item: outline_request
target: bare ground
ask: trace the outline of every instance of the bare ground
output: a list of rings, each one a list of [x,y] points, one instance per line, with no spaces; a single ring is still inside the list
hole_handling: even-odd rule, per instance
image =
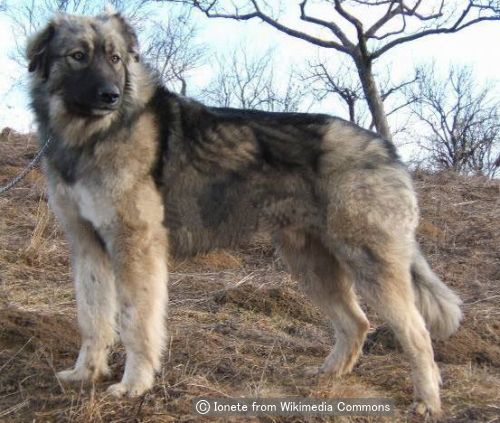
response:
[[[397,406],[396,421],[421,421],[410,410],[412,390],[408,366],[398,346],[389,339],[368,345],[353,373],[341,379],[318,383],[301,377],[304,367],[321,363],[333,341],[328,323],[301,293],[269,246],[261,242],[237,252],[216,252],[184,262],[171,264],[169,325],[170,341],[164,360],[164,369],[152,391],[139,399],[118,401],[108,398],[104,392],[111,380],[92,386],[63,387],[55,377],[55,372],[72,365],[77,354],[79,339],[75,318],[75,304],[66,242],[47,206],[43,177],[36,169],[18,186],[0,198],[0,421],[139,421],[156,422],[201,420],[191,412],[191,399],[200,396],[260,396],[363,397],[378,396],[394,398]],[[444,382],[442,392],[444,421],[487,422],[500,421],[500,244],[499,183],[480,178],[464,178],[449,174],[432,175],[416,174],[416,180],[422,211],[419,239],[436,272],[459,293],[464,302],[465,321],[457,334],[447,341],[435,343],[436,359],[442,372]],[[33,139],[4,129],[0,138],[0,186],[19,172],[37,150]],[[115,381],[123,370],[124,352],[118,346],[110,357]],[[304,421],[299,418],[254,418],[244,421]],[[374,418],[344,418],[337,421],[381,421]],[[375,315],[368,311],[373,327],[378,323]],[[329,421],[334,419],[315,418],[308,421]]]

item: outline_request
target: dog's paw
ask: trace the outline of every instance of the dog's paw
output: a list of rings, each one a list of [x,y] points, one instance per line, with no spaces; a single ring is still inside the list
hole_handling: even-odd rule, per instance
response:
[[[142,395],[150,389],[150,386],[136,384],[131,386],[123,382],[119,382],[108,387],[107,392],[110,395],[116,398],[129,397],[136,397]]]
[[[441,415],[441,408],[439,404],[433,405],[427,403],[422,400],[417,400],[413,405],[413,411],[418,415],[424,417],[425,421],[437,421]]]
[[[325,372],[322,366],[312,366],[305,368],[302,373],[302,377],[309,379],[314,380],[319,383],[324,382],[326,382],[332,379],[335,375],[329,372]]]
[[[116,398],[120,398],[125,396],[127,393],[127,386],[123,383],[117,383],[108,387],[106,391],[108,394]]]
[[[321,373],[321,367],[315,366],[311,366],[306,368],[302,371],[303,376],[307,378],[316,378],[320,377]]]
[[[324,365],[318,366],[307,367],[303,372],[303,376],[307,378],[316,378],[322,381],[341,378],[345,374],[349,373],[351,371],[351,367],[340,365],[333,364],[329,361],[325,361]]]
[[[62,382],[71,383],[91,381],[95,381],[108,378],[111,374],[111,370],[107,366],[98,370],[96,369],[92,371],[87,368],[74,368],[61,371],[56,374],[57,378]]]
[[[72,368],[74,369],[69,369],[58,372],[56,375],[59,380],[63,382],[70,383],[86,381],[90,380],[90,373],[87,369],[77,368]]]

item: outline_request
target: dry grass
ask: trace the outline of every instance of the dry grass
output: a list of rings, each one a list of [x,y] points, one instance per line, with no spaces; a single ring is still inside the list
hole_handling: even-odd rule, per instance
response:
[[[339,381],[317,384],[301,379],[300,372],[306,366],[320,363],[328,351],[331,340],[328,324],[297,288],[269,247],[262,243],[235,253],[217,252],[188,261],[171,265],[169,326],[171,336],[163,370],[152,392],[137,400],[114,401],[104,395],[104,389],[110,382],[80,387],[61,386],[54,376],[55,371],[70,366],[76,357],[79,339],[75,321],[75,304],[66,243],[47,207],[42,175],[36,170],[19,186],[0,198],[0,421],[199,421],[191,412],[191,398],[204,395],[221,396],[387,396],[395,399],[398,409],[396,421],[419,421],[408,410],[413,398],[407,363],[398,348],[377,344],[364,354],[353,373]],[[461,178],[445,174],[434,176],[418,174],[416,179],[421,201],[423,218],[419,238],[434,268],[465,300],[465,321],[458,333],[449,340],[435,344],[436,357],[443,374],[444,384],[442,393],[446,421],[498,421],[500,402],[500,253],[499,184],[480,178]],[[4,131],[0,139],[0,186],[19,172],[36,150],[33,138]],[[115,380],[123,369],[124,351],[117,346],[111,358]],[[244,421],[302,421],[282,418],[253,418]],[[343,418],[347,421],[371,421],[375,420]]]

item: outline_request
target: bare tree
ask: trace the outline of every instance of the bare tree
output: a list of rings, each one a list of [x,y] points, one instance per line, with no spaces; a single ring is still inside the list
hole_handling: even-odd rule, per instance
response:
[[[145,58],[159,73],[163,81],[168,87],[178,91],[183,95],[186,95],[187,89],[187,78],[189,73],[200,65],[204,56],[204,47],[196,43],[197,30],[192,21],[189,14],[169,14],[168,18],[164,21],[153,20],[147,32],[145,32],[143,54]]]
[[[311,15],[307,10],[309,0],[301,0],[298,6],[299,18],[309,25],[310,31],[299,29],[284,22],[266,0],[162,0],[187,4],[198,9],[211,18],[224,18],[242,21],[257,19],[288,35],[304,40],[317,46],[335,50],[349,56],[354,62],[375,127],[382,136],[391,139],[391,133],[385,112],[380,90],[374,78],[373,64],[376,60],[396,46],[428,36],[438,34],[454,33],[482,21],[500,20],[500,0],[461,0],[453,1],[437,0],[431,5],[429,1],[417,0],[324,0],[311,6],[325,6]],[[330,36],[323,37],[317,34],[325,34],[325,30]],[[373,19],[362,19],[369,15]]]
[[[256,56],[249,55],[245,50],[237,49],[228,56],[219,56],[216,60],[218,69],[215,76],[206,89],[202,91],[202,97],[210,104],[221,107],[227,107],[250,108],[271,111],[293,112],[297,111],[305,94],[295,82],[292,74],[288,75],[285,81],[278,81],[273,70],[272,53],[270,49],[262,55]]]
[[[421,69],[421,76],[416,87],[409,89],[407,94],[410,100],[418,96],[419,101],[412,103],[413,112],[427,129],[427,133],[420,142],[421,147],[430,153],[430,164],[434,167],[440,169],[451,169],[462,174],[483,174],[494,178],[500,167],[500,104],[492,95],[493,89],[491,85],[480,88],[475,86],[472,69],[468,67],[452,67],[445,79],[440,80],[436,75],[436,70],[432,66]]]
[[[312,85],[312,93],[319,102],[332,95],[340,99],[347,109],[348,119],[352,122],[369,129],[374,129],[375,123],[369,112],[362,85],[352,64],[343,61],[339,65],[332,67],[324,60],[318,58],[314,61],[308,61],[307,66],[301,73],[301,78]],[[392,82],[390,69],[386,69],[376,76],[381,93],[381,100],[386,106],[386,116],[389,117],[395,113],[407,107],[418,99],[405,96],[405,89],[418,80],[419,74],[417,69],[413,76],[403,81]],[[406,129],[405,125],[395,129],[394,133],[402,132]]]

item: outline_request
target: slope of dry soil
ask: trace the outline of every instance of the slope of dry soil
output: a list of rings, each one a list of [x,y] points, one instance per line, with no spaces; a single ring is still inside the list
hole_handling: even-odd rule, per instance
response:
[[[47,206],[43,176],[36,169],[18,186],[0,198],[0,421],[184,421],[200,421],[191,411],[191,399],[198,396],[278,396],[295,395],[320,397],[351,396],[355,397],[384,396],[394,398],[398,408],[396,421],[420,421],[409,411],[412,400],[412,389],[407,363],[398,347],[390,342],[376,342],[368,346],[352,374],[339,380],[318,383],[300,377],[304,366],[321,363],[332,342],[329,324],[299,291],[269,246],[261,242],[237,252],[216,252],[184,262],[171,264],[169,325],[170,341],[164,360],[164,369],[152,391],[140,399],[115,401],[103,394],[110,381],[91,386],[73,387],[59,385],[54,372],[72,365],[78,350],[79,337],[75,320],[75,303],[66,241]],[[457,334],[447,341],[435,343],[436,359],[442,371],[444,382],[442,392],[445,421],[497,421],[500,410],[500,251],[499,184],[482,178],[463,178],[450,174],[430,175],[418,173],[415,177],[423,215],[418,237],[435,270],[464,300],[465,321]],[[0,138],[0,186],[17,174],[36,152],[35,138],[4,129]],[[123,370],[124,352],[118,346],[110,357],[115,380]],[[245,421],[303,421],[289,418],[251,418]],[[346,421],[379,421],[375,418],[337,418]],[[378,319],[368,310],[373,327]],[[309,421],[330,421],[318,418]]]

